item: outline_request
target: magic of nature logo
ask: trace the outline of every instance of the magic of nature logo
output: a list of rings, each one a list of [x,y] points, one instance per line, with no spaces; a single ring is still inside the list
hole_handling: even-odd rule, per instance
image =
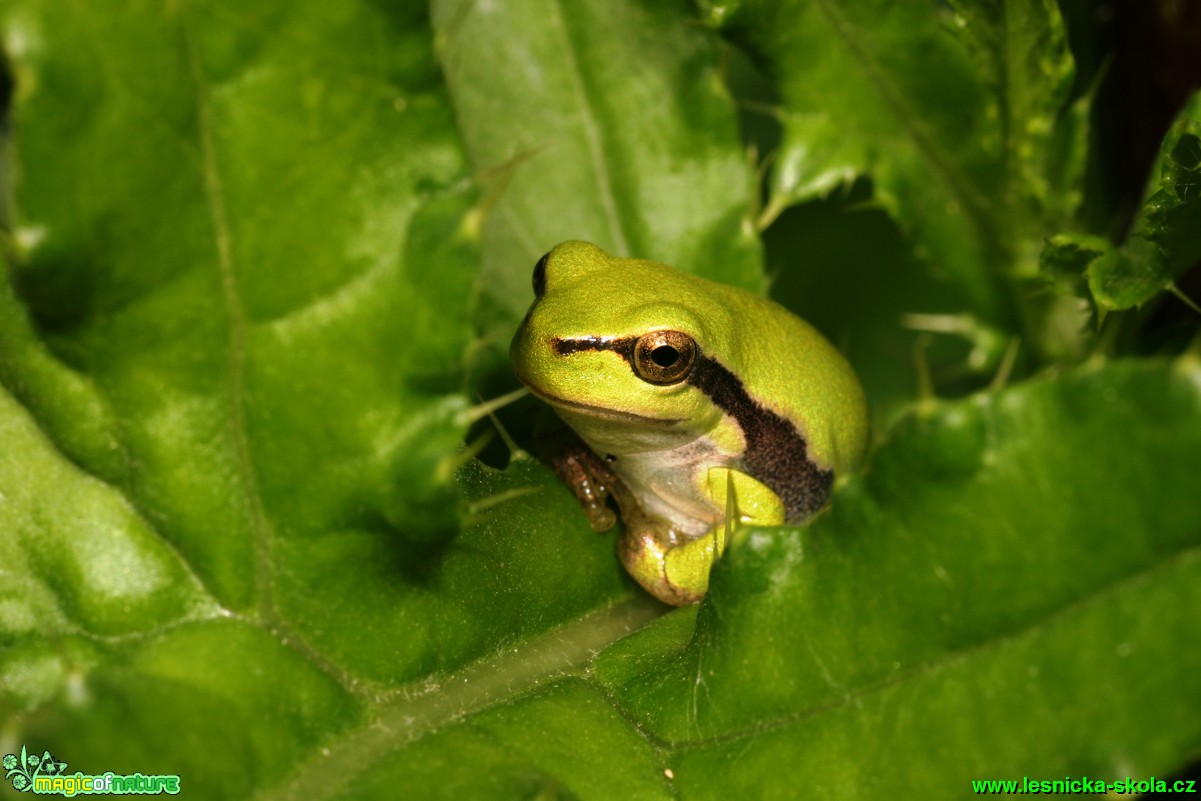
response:
[[[20,754],[8,754],[3,757],[4,776],[16,790],[38,794],[72,796],[80,794],[179,794],[180,777],[176,775],[117,774],[110,771],[97,775],[87,774],[77,771],[72,774],[67,773],[67,763],[57,759],[45,750],[40,756],[23,745]]]

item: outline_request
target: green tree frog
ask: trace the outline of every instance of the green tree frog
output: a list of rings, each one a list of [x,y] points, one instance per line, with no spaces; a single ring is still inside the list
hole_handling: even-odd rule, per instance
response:
[[[711,564],[724,547],[726,531],[736,524],[775,525],[805,521],[825,505],[835,476],[856,468],[867,442],[867,416],[863,389],[846,359],[814,328],[770,300],[650,261],[616,257],[587,242],[567,241],[543,256],[533,271],[535,298],[511,345],[511,361],[517,375],[533,394],[548,403],[588,446],[560,457],[555,470],[579,496],[598,531],[616,522],[605,498],[614,497],[626,528],[617,548],[626,570],[655,597],[673,606],[698,602],[707,591]]]

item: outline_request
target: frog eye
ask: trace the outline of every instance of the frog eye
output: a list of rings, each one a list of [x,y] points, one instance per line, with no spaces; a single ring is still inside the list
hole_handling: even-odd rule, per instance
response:
[[[550,255],[550,251],[541,257],[534,268],[532,280],[533,288],[536,298],[540,298],[545,292],[546,286],[546,268]]]
[[[695,362],[698,348],[694,340],[689,336],[681,332],[668,330],[651,332],[640,337],[635,344],[633,363],[634,370],[639,377],[651,384],[664,385],[680,383],[688,377]]]

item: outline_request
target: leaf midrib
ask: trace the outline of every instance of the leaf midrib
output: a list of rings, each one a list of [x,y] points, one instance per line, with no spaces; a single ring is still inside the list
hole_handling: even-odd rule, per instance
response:
[[[578,49],[567,28],[568,24],[563,13],[562,0],[553,0],[554,10],[552,25],[560,38],[565,55],[564,72],[579,99],[580,117],[590,159],[596,178],[598,194],[617,252],[622,255],[631,255],[629,243],[623,228],[616,197],[609,176],[609,161],[601,129],[597,122],[597,115],[582,74],[577,53]]]
[[[317,750],[294,770],[286,781],[255,796],[260,801],[319,801],[330,798],[392,750],[399,749],[445,725],[522,694],[547,682],[582,673],[600,651],[662,615],[664,607],[641,592],[627,599],[552,630],[449,675],[427,679],[390,693],[358,728],[340,738],[339,742]]]

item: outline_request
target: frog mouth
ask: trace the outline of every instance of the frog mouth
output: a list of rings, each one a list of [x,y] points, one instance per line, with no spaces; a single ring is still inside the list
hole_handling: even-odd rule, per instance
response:
[[[604,419],[615,422],[637,423],[646,425],[663,426],[671,426],[681,424],[682,420],[674,418],[657,418],[605,407],[568,400],[541,390],[522,379],[532,394],[554,407],[587,414],[592,417]]]

